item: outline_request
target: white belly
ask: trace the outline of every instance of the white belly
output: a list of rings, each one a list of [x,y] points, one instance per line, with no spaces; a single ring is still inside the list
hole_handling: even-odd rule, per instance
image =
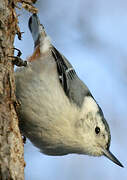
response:
[[[21,69],[16,72],[16,94],[17,98],[21,103],[21,108],[19,112],[20,120],[20,127],[25,136],[29,138],[35,145],[41,149],[48,147],[46,146],[51,146],[56,144],[57,145],[61,143],[63,134],[68,130],[72,120],[76,119],[77,113],[77,109],[72,106],[69,101],[64,92],[58,79],[57,71],[55,62],[51,58],[50,63],[46,64],[46,57],[45,60],[40,63],[36,61],[34,62],[26,68]],[[71,120],[68,122],[68,118]],[[71,117],[69,117],[70,115],[71,113]]]

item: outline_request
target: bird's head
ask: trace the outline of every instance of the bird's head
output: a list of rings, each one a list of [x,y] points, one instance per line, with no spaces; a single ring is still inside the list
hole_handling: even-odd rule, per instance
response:
[[[118,161],[118,160],[109,150],[111,138],[110,131],[108,124],[104,117],[103,113],[101,109],[92,96],[86,96],[84,100],[84,102],[81,109],[81,116],[79,121],[78,122],[78,126],[80,130],[81,135],[84,142],[84,154],[88,154],[94,156],[99,156],[103,155],[105,156],[118,165],[122,167],[124,166]]]

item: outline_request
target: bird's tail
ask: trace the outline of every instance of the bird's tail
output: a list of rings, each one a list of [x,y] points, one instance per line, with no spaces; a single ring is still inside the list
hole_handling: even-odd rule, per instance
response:
[[[50,46],[51,45],[50,40],[46,33],[42,24],[40,24],[40,21],[37,15],[38,14],[33,14],[30,18],[28,24],[29,28],[33,38],[34,42],[35,49],[39,44],[40,50],[40,52],[44,52],[48,50]]]

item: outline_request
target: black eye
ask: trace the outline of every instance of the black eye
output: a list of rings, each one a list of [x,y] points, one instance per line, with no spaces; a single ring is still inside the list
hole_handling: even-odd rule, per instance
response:
[[[100,130],[100,128],[98,127],[95,128],[95,133],[98,134],[99,134]]]

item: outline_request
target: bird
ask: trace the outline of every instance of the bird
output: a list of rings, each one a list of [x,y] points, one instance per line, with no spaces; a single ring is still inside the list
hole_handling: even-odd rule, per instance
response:
[[[113,155],[109,149],[110,148],[111,136],[109,126],[99,105],[84,82],[79,78],[73,67],[63,54],[62,54],[52,45],[50,37],[46,33],[44,27],[41,23],[37,14],[32,14],[29,20],[28,25],[34,41],[34,52],[27,60],[27,66],[18,68],[15,72],[16,94],[17,99],[20,103],[20,107],[18,111],[19,121],[19,126],[22,134],[26,137],[44,154],[55,156],[60,156],[74,153],[93,156],[105,156],[119,166],[123,167],[120,161]]]

